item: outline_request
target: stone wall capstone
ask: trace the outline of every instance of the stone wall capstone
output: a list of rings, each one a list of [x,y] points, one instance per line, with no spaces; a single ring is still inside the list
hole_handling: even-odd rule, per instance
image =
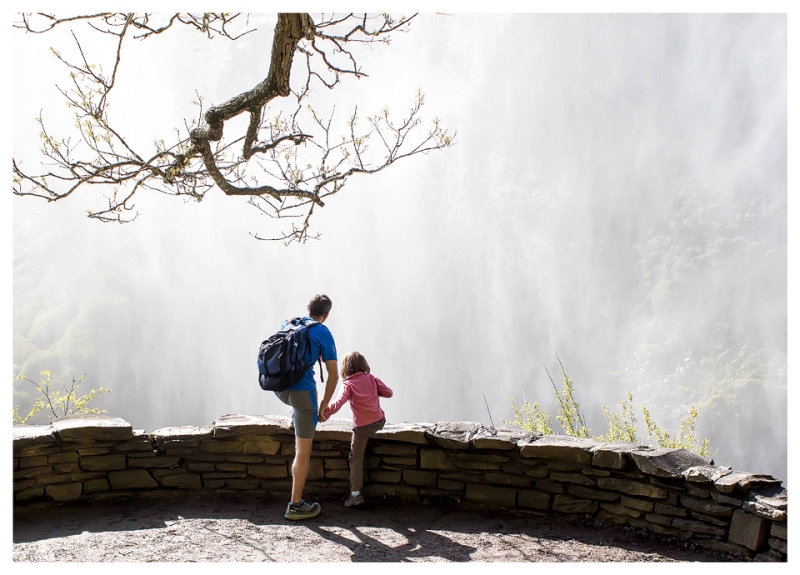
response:
[[[464,508],[497,509],[532,515],[561,514],[602,525],[629,525],[661,536],[678,538],[743,560],[787,561],[787,494],[780,481],[768,475],[739,472],[682,449],[657,449],[625,442],[604,442],[558,435],[540,436],[517,430],[489,428],[476,422],[390,423],[369,443],[365,459],[365,497],[403,500],[407,503],[456,505]],[[228,414],[218,418],[211,425],[170,427],[147,433],[116,417],[84,416],[59,419],[48,425],[15,425],[13,429],[14,497],[16,506],[37,502],[63,502],[131,495],[140,492],[256,491],[285,499],[290,494],[294,439],[293,423],[289,417]],[[351,421],[337,418],[319,425],[315,435],[306,492],[310,498],[343,498],[348,490]]]

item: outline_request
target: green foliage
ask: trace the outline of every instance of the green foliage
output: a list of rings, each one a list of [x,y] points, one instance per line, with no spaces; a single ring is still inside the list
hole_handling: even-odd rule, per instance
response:
[[[655,442],[658,446],[666,448],[681,448],[696,452],[702,456],[708,456],[710,453],[710,447],[708,439],[704,439],[698,443],[695,433],[696,419],[698,415],[697,409],[693,406],[689,408],[689,413],[681,418],[681,423],[677,435],[673,438],[659,426],[653,419],[649,411],[642,405],[642,411],[645,419],[645,423],[650,440]]]
[[[574,382],[566,373],[561,365],[563,381],[561,392],[557,389],[551,377],[559,411],[555,418],[562,428],[565,434],[574,437],[595,438],[604,441],[625,441],[637,444],[639,435],[633,396],[629,390],[619,402],[620,410],[612,413],[607,406],[602,405],[607,425],[606,435],[593,436],[585,424],[575,397]],[[649,410],[644,406],[640,406],[650,444],[665,448],[680,448],[695,452],[702,456],[710,456],[710,447],[708,438],[698,441],[696,434],[696,421],[699,414],[695,406],[689,407],[688,414],[682,417],[679,429],[675,436],[671,436],[654,420]],[[539,407],[538,403],[523,402],[521,406],[510,396],[514,419],[510,423],[524,430],[543,435],[554,433],[550,415]]]
[[[559,411],[555,418],[569,436],[590,438],[591,434],[585,424],[578,404],[574,396],[574,382],[566,373],[562,364],[561,369],[563,383],[561,392],[556,388],[555,383],[548,371],[548,376],[553,384],[555,394],[559,407]]]
[[[553,432],[549,414],[541,410],[538,403],[534,403],[524,402],[522,406],[519,406],[513,397],[509,397],[514,415],[513,425],[534,433],[545,435],[552,434]]]
[[[700,386],[704,399],[701,406],[704,412],[710,409],[741,409],[745,406],[734,407],[742,396],[742,391],[748,389],[761,389],[771,386],[777,388],[782,387],[785,393],[785,383],[787,378],[786,365],[786,356],[782,352],[756,348],[746,345],[735,348],[720,344],[709,352],[709,356],[700,360],[694,365],[700,378]]]
[[[633,405],[633,397],[631,393],[627,392],[626,397],[619,401],[621,408],[620,412],[611,413],[607,407],[603,405],[604,416],[607,422],[607,434],[599,438],[605,441],[626,441],[634,443],[638,441],[637,436],[637,423]]]
[[[88,407],[92,400],[99,394],[112,391],[106,388],[91,389],[87,394],[79,395],[79,386],[85,382],[86,374],[77,379],[73,378],[70,386],[62,385],[63,391],[55,388],[52,375],[48,370],[40,371],[40,380],[37,382],[24,375],[17,375],[14,379],[26,381],[35,386],[42,396],[37,397],[28,414],[20,415],[20,405],[15,405],[13,415],[14,423],[27,423],[40,412],[44,412],[50,419],[77,414],[90,414],[105,413],[105,410]]]

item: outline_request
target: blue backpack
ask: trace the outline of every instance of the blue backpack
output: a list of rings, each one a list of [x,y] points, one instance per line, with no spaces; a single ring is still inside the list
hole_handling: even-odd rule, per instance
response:
[[[302,318],[298,317],[292,319],[279,331],[260,344],[258,355],[259,384],[262,389],[268,391],[281,391],[285,390],[298,381],[313,364],[314,360],[308,363],[306,359],[310,357],[310,347],[311,343],[308,334],[308,328],[320,322],[309,320],[304,322]],[[320,356],[320,379],[323,380]]]

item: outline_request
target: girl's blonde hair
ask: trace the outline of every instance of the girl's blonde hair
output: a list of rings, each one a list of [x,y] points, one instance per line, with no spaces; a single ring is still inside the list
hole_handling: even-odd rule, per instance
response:
[[[370,373],[370,367],[365,357],[359,351],[352,351],[345,356],[342,361],[341,374],[342,378],[346,379],[358,372]]]

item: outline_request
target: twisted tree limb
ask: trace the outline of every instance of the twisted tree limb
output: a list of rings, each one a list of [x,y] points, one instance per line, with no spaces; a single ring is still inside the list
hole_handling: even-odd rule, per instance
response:
[[[150,14],[98,14],[60,18],[46,14],[24,15],[17,27],[31,33],[44,33],[58,26],[88,24],[92,30],[117,37],[112,74],[108,78],[87,58],[78,36],[73,34],[79,55],[77,65],[56,53],[72,74],[72,88],[60,89],[77,120],[78,140],[52,136],[40,116],[44,158],[50,168],[39,174],[31,174],[13,158],[14,194],[58,201],[92,185],[113,186],[105,208],[89,211],[89,217],[103,221],[125,222],[136,218],[133,197],[144,190],[191,197],[199,201],[215,187],[228,196],[245,197],[264,214],[276,218],[298,218],[302,223],[276,239],[287,241],[306,241],[315,206],[325,206],[323,198],[340,192],[349,177],[377,173],[400,159],[451,146],[453,137],[435,120],[427,131],[421,128],[420,115],[424,95],[420,92],[408,115],[397,121],[386,110],[369,118],[366,130],[352,115],[346,132],[333,133],[334,105],[327,120],[306,102],[311,96],[313,83],[319,82],[329,94],[347,76],[364,77],[354,48],[368,43],[387,42],[389,35],[406,30],[414,16],[395,19],[388,15],[321,15],[316,21],[307,14],[279,14],[273,35],[267,76],[251,89],[205,111],[196,125],[186,125],[186,135],[170,146],[156,139],[155,150],[138,150],[108,118],[107,107],[119,73],[125,70],[123,54],[130,40],[143,40],[168,31],[177,25],[188,26],[208,36],[235,40],[252,30],[234,31],[238,14],[175,14],[162,21]],[[242,136],[226,134],[226,123],[244,114],[249,118]],[[265,112],[278,98],[285,99],[295,111],[273,113],[268,121]],[[293,66],[297,52],[303,55],[303,66]]]

